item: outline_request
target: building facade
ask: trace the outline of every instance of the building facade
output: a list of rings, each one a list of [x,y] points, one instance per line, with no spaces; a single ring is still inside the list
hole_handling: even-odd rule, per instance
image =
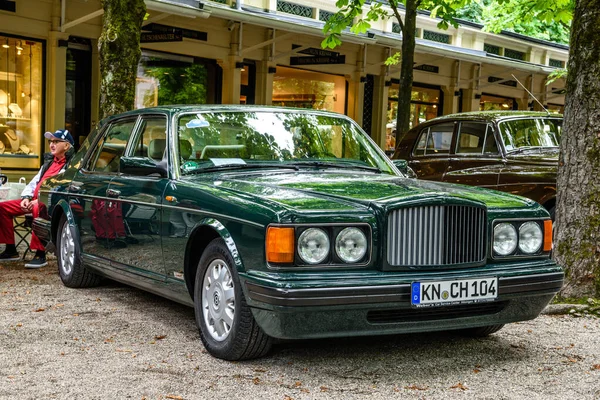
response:
[[[356,120],[383,149],[392,149],[397,106],[399,66],[385,66],[385,60],[400,50],[402,37],[395,19],[376,22],[365,35],[342,34],[342,46],[332,50],[321,49],[323,23],[336,11],[335,1],[229,0],[214,1],[180,0],[146,0],[148,11],[141,40],[142,56],[139,63],[135,107],[143,107],[164,104],[203,103],[280,105],[324,109],[345,114]],[[99,119],[99,77],[98,46],[103,14],[100,0],[3,0],[0,5],[0,168],[13,179],[34,174],[41,164],[41,155],[47,149],[42,132],[67,127],[79,145]],[[494,34],[483,31],[480,25],[464,22],[457,28],[438,30],[436,20],[424,13],[418,16],[414,82],[411,112],[412,125],[437,116],[456,112],[490,109],[540,110],[543,104],[548,110],[561,112],[564,102],[564,82],[560,80],[546,86],[548,75],[557,68],[565,67],[569,47],[510,33]]]

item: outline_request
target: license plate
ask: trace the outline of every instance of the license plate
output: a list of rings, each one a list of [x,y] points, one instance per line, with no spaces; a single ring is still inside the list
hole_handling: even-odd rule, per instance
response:
[[[411,304],[414,306],[435,306],[453,304],[470,303],[486,301],[491,301],[497,298],[498,286],[498,280],[495,276],[491,278],[467,279],[463,280],[432,281],[418,282],[411,283]]]

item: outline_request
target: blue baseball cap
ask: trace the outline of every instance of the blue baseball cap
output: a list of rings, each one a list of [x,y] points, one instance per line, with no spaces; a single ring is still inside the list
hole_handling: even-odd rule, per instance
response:
[[[71,144],[73,147],[74,143],[74,142],[73,138],[69,132],[69,131],[65,129],[66,130],[58,130],[53,133],[51,132],[47,132],[44,134],[45,138],[49,139],[53,139],[67,142]]]

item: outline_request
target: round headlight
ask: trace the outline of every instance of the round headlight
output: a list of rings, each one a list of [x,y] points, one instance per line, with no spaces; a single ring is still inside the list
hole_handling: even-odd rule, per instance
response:
[[[535,222],[526,222],[520,226],[519,231],[519,248],[523,253],[532,254],[538,252],[542,245],[543,241],[543,237],[542,230],[539,224]]]
[[[327,258],[330,248],[330,243],[328,235],[322,229],[310,228],[301,233],[298,240],[298,251],[299,255],[303,261],[309,264],[318,264]]]
[[[335,247],[336,253],[341,260],[347,263],[355,263],[361,260],[364,256],[367,250],[367,239],[364,233],[359,229],[354,227],[350,227],[342,230],[338,235],[335,242]]]
[[[516,230],[512,224],[506,223],[500,223],[494,227],[494,232],[493,249],[495,253],[501,256],[505,256],[510,254],[514,252],[517,246],[517,234]]]

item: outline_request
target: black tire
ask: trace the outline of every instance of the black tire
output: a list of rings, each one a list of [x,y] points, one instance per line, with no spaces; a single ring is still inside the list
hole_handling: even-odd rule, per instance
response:
[[[83,264],[81,260],[81,256],[78,232],[76,227],[70,225],[65,215],[63,215],[60,220],[57,235],[57,240],[56,253],[60,278],[65,286],[73,288],[81,288],[97,286],[101,281],[101,277],[88,270]]]
[[[272,338],[266,335],[256,322],[246,302],[232,257],[224,242],[220,237],[210,242],[200,259],[196,275],[194,292],[195,316],[201,339],[208,352],[216,358],[233,361],[257,358],[266,355],[272,346]]]
[[[504,324],[497,325],[493,325],[466,329],[462,330],[461,333],[469,337],[485,337],[497,332],[504,327]]]

